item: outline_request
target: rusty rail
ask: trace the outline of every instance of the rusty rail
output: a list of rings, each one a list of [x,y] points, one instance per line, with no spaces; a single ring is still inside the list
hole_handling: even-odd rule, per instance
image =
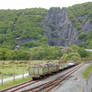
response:
[[[23,92],[31,92],[29,91],[36,92],[43,92],[44,89],[44,92],[49,92],[49,91],[57,86],[59,85],[57,84],[59,84],[68,77],[74,72],[78,70],[79,69],[79,65],[77,66],[76,66],[70,71],[69,71],[58,78],[52,81],[50,81],[46,83],[40,85],[33,88],[31,88],[26,90],[20,91]],[[33,80],[25,82],[24,82],[11,87],[7,88],[3,90],[0,90],[0,92],[15,92],[24,88],[31,85],[36,83],[42,80],[31,81]],[[66,77],[66,75],[67,75],[67,76]]]
[[[1,90],[0,91],[1,92],[13,92],[25,87],[26,87],[35,83],[39,81],[35,81],[29,80],[31,81],[24,82],[11,87]],[[13,91],[13,89],[14,89],[14,90]],[[9,91],[10,90],[12,91]]]
[[[58,78],[52,81],[50,81],[46,83],[40,85],[32,88],[30,88],[26,90],[20,91],[23,92],[48,92],[52,90],[52,89],[56,87],[63,81],[67,78],[71,76],[71,74],[72,74],[76,71],[82,66],[80,65],[79,65],[75,67],[71,70],[64,74]]]

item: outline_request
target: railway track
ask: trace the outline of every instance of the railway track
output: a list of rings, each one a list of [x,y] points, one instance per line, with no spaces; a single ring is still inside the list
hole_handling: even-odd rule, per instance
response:
[[[73,69],[67,72],[61,76],[56,79],[52,81],[50,81],[46,83],[42,84],[32,88],[30,88],[26,90],[20,91],[23,92],[48,92],[52,90],[54,88],[55,88],[62,82],[66,79],[72,75],[70,74],[72,74],[78,70],[81,66],[81,65],[74,67]]]
[[[43,84],[36,86],[32,88],[26,89],[28,90],[24,90],[22,91],[23,88],[24,88],[28,86],[32,86],[31,85],[36,83],[42,80],[38,80],[32,81],[33,80],[25,82],[24,82],[17,85],[13,86],[9,88],[7,88],[3,90],[0,91],[1,92],[18,92],[20,89],[21,91],[21,92],[44,92],[48,92],[57,86],[64,80],[69,77],[70,77],[70,75],[74,73],[76,71],[82,66],[79,65],[74,67],[73,68],[73,69],[63,74],[63,75],[52,81],[47,82]]]
[[[24,82],[11,87],[1,90],[0,91],[1,92],[16,92],[16,91],[28,86],[40,81],[41,80],[31,81],[33,80],[25,82]]]

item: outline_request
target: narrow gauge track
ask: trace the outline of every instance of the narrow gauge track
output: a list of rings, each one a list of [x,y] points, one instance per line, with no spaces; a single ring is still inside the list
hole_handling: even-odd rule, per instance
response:
[[[1,92],[17,92],[15,91],[19,92],[17,91],[20,90],[26,87],[36,83],[42,80],[42,79],[38,80],[32,81],[34,80],[32,80],[18,84],[14,86],[1,90],[0,91]],[[40,86],[46,85],[44,86],[48,85],[49,86],[48,84],[50,83],[51,85],[51,81],[49,82],[36,87],[37,89],[39,87],[40,89]],[[22,91],[24,92],[31,92],[29,91],[34,89],[36,88],[34,88],[26,90]],[[32,92],[42,92],[40,91],[31,91]],[[65,75],[64,73],[63,77]],[[46,76],[45,80],[47,78]],[[44,89],[43,87],[42,89]],[[62,77],[62,76],[61,75],[61,77]],[[45,90],[45,92],[46,92],[46,91]]]
[[[45,83],[32,88],[30,88],[26,90],[20,91],[23,92],[48,92],[52,90],[54,88],[55,88],[62,82],[66,79],[72,75],[70,74],[72,74],[78,70],[82,65],[77,65],[79,66],[76,66],[71,70],[61,76],[56,79],[52,81],[47,82]]]
[[[1,90],[0,91],[1,92],[13,92],[23,88],[33,84],[40,81],[41,80],[32,81],[31,79],[30,81],[24,82],[11,87]]]

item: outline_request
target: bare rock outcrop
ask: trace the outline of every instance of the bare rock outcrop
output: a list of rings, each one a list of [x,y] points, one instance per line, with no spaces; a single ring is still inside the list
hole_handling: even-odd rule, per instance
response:
[[[65,9],[56,8],[52,8],[47,12],[47,16],[46,14],[44,21],[43,19],[44,26],[43,24],[43,28],[47,30],[48,31],[43,34],[48,37],[48,44],[52,46],[68,46],[73,44],[77,44],[78,42],[78,31],[74,26],[73,24],[68,17],[68,15],[66,11],[65,10]]]

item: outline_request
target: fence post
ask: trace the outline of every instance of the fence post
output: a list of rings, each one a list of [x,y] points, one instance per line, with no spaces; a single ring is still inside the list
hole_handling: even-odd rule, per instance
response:
[[[13,81],[15,81],[15,73],[14,71]]]
[[[23,70],[23,80],[24,78],[24,68]]]
[[[3,76],[4,77],[2,72],[1,77],[1,84],[3,87],[3,78],[4,80]]]

